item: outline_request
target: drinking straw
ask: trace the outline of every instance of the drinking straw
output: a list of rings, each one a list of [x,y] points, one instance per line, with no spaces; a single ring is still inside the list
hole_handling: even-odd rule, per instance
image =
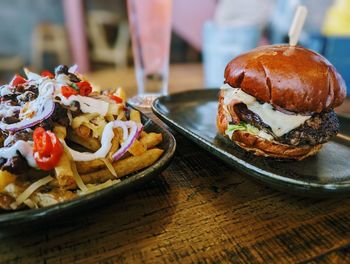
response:
[[[295,13],[293,21],[288,34],[289,38],[289,42],[290,46],[296,46],[297,43],[304,24],[307,14],[307,10],[306,6],[299,5]]]

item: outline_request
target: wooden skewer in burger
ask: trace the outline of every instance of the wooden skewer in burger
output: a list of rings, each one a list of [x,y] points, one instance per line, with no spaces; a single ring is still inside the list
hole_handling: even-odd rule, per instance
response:
[[[217,119],[217,126],[219,133],[229,138],[240,147],[259,156],[287,159],[301,160],[318,152],[324,143],[328,141],[338,133],[339,127],[339,121],[333,109],[343,103],[346,93],[345,82],[329,61],[317,53],[305,48],[296,45],[307,12],[305,7],[300,7],[297,12],[289,34],[290,40],[290,45],[271,45],[259,47],[237,57],[227,64],[225,71],[225,81],[220,92]]]

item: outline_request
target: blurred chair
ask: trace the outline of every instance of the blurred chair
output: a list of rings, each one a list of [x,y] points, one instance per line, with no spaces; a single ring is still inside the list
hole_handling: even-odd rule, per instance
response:
[[[112,63],[118,67],[122,67],[127,65],[128,58],[129,42],[130,38],[128,24],[126,20],[119,18],[119,16],[109,11],[97,10],[99,11],[90,11],[88,15],[88,32],[92,47],[91,55],[93,60],[99,62]],[[115,40],[112,46],[109,44],[106,29],[107,25],[108,26],[118,27],[118,32]]]
[[[68,65],[70,62],[70,54],[68,45],[67,40],[67,36],[65,31],[64,26],[47,23],[41,23],[43,24],[38,24],[34,30],[32,37],[32,63],[36,69],[44,69],[44,55],[47,53],[56,55],[59,64],[64,64]]]

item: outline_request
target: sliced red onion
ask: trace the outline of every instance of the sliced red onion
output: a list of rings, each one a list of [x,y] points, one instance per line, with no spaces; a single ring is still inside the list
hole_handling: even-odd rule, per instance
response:
[[[27,128],[31,127],[39,123],[40,123],[50,117],[53,113],[55,108],[55,104],[52,100],[48,100],[45,104],[43,104],[41,109],[38,110],[38,111],[33,118],[27,118],[19,122],[11,124],[6,124],[2,122],[0,122],[0,129],[3,130],[8,130],[12,132],[13,132]]]
[[[23,113],[21,114],[25,116],[19,117],[23,119],[16,123],[11,124],[7,124],[3,122],[0,122],[0,130],[8,130],[13,132],[16,131],[31,127],[37,124],[50,117],[53,113],[55,108],[55,104],[53,100],[54,86],[51,80],[45,80],[39,87],[39,94],[37,98],[29,103],[29,109],[36,112],[32,118],[27,118]],[[19,106],[13,106],[14,108]]]
[[[73,74],[77,72],[78,68],[78,66],[79,65],[75,64],[71,66],[68,70],[69,73],[73,73]]]
[[[125,123],[126,127],[130,128],[131,130],[126,139],[125,139],[124,135],[125,133],[123,131],[123,138],[124,142],[121,145],[121,146],[116,153],[114,153],[112,157],[114,161],[119,160],[127,151],[134,142],[138,137],[139,136],[141,131],[142,131],[142,125],[140,126],[138,126],[136,122],[132,121],[127,121],[123,123]],[[114,121],[115,123],[119,122],[123,122],[121,121]]]

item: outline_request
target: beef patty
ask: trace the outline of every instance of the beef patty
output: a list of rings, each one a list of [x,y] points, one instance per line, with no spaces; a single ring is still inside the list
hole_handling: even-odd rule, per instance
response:
[[[280,137],[276,137],[269,126],[263,122],[261,118],[255,113],[249,110],[245,104],[241,103],[235,105],[234,108],[235,112],[239,118],[241,120],[261,130],[263,130],[273,136],[276,141],[286,144],[296,146],[300,146],[307,145],[311,146],[324,143],[330,140],[334,136],[338,133],[339,129],[339,122],[337,116],[333,110],[313,114],[311,118],[305,121],[303,124]]]

